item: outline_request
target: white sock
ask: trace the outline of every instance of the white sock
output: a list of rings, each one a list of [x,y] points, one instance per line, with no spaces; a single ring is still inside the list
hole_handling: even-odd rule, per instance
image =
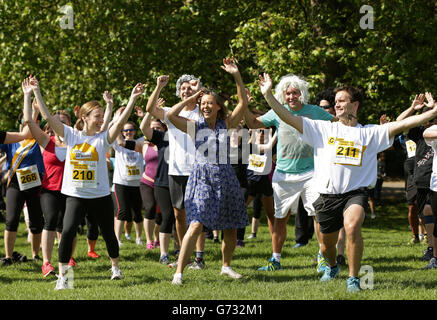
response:
[[[282,253],[273,253],[272,257],[273,257],[275,261],[280,262],[281,254]]]
[[[175,273],[173,278],[175,279],[179,278],[182,279],[183,278],[183,274],[181,273]]]
[[[223,272],[227,272],[233,269],[229,266],[228,267],[222,266],[222,270]]]

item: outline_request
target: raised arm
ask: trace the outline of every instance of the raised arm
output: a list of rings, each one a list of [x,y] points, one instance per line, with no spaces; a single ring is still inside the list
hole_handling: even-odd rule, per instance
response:
[[[404,131],[408,131],[410,129],[421,125],[433,119],[437,116],[437,105],[434,100],[431,94],[427,92],[425,95],[427,102],[425,105],[431,109],[421,114],[412,116],[399,121],[393,122],[388,123],[389,129],[389,133],[390,139],[396,135]],[[424,139],[432,139],[431,137]]]
[[[24,95],[24,104],[23,117],[24,121],[28,124],[28,127],[32,135],[40,146],[45,149],[45,148],[50,140],[50,136],[43,131],[40,127],[35,121],[35,115],[37,118],[38,112],[38,106],[37,101],[32,102],[33,112],[32,111],[30,100],[31,100],[32,89],[29,83],[31,81],[27,77],[22,83],[22,87]]]
[[[167,119],[177,128],[182,131],[186,133],[193,134],[191,131],[190,133],[188,129],[189,127],[189,123],[195,124],[194,120],[189,119],[179,116],[179,113],[183,110],[185,106],[197,101],[201,96],[204,93],[201,91],[199,91],[194,94],[188,98],[180,102],[172,107],[167,113]]]
[[[264,76],[259,76],[258,82],[260,86],[262,93],[266,100],[269,105],[281,119],[288,124],[293,127],[301,133],[303,133],[303,123],[301,117],[292,115],[274,96],[271,91],[272,85],[272,80],[268,74],[264,73]]]
[[[126,107],[123,111],[118,118],[108,130],[108,143],[111,144],[115,141],[122,128],[127,121],[134,107],[135,103],[138,98],[143,92],[144,88],[143,84],[138,83],[133,89],[128,103]]]
[[[140,125],[140,129],[147,140],[151,141],[153,134],[153,130],[151,127],[152,116],[150,113],[146,112],[146,113],[144,116]],[[158,107],[159,107],[165,103],[165,100],[161,98],[160,97],[157,101]]]
[[[237,89],[238,103],[232,113],[228,116],[226,120],[226,124],[227,128],[235,128],[240,122],[243,119],[245,111],[248,107],[248,100],[245,89],[244,83],[238,68],[233,58],[224,58],[223,61],[224,66],[221,66],[222,69],[231,74],[234,78],[236,83]]]
[[[157,78],[157,84],[154,90],[149,98],[148,102],[146,106],[146,111],[156,118],[161,119],[159,120],[164,120],[164,110],[158,106],[157,102],[160,94],[162,90],[167,84],[169,80],[169,76],[167,75],[162,75]]]
[[[100,131],[102,132],[108,129],[110,123],[113,110],[113,98],[110,92],[109,91],[105,91],[103,95],[103,99],[105,100],[106,104],[106,108],[105,110],[103,123]]]
[[[414,112],[415,112],[422,109],[424,107],[424,103],[425,95],[423,94],[418,94],[420,95],[416,95],[413,101],[411,106],[405,110],[397,117],[396,121],[399,121],[407,118],[414,114]]]
[[[39,83],[36,78],[31,76],[29,79],[30,79],[29,84],[33,91],[36,99],[37,101],[38,107],[42,115],[47,121],[52,129],[53,129],[55,133],[62,137],[64,136],[64,126],[62,122],[57,118],[52,116],[48,110],[47,107],[44,102],[41,94],[40,89]]]

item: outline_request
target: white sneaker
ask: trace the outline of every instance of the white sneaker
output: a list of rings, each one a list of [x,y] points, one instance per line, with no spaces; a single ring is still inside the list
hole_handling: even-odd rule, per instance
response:
[[[371,219],[375,219],[376,217],[376,216],[373,212],[371,215]]]
[[[132,240],[131,236],[129,234],[125,234],[125,236],[126,240],[130,240],[128,241]]]
[[[122,275],[121,270],[117,267],[112,267],[111,270],[111,280],[120,280],[122,279]]]
[[[182,285],[182,274],[177,274],[175,273],[173,277],[172,284],[175,285]]]
[[[58,276],[57,283],[56,281],[56,286],[54,290],[63,290],[68,289],[68,282],[66,277],[62,276]]]
[[[144,245],[143,241],[139,238],[137,239],[136,240],[136,244],[140,246],[143,246]]]
[[[242,275],[236,272],[231,268],[230,267],[228,268],[222,268],[220,275],[227,275],[232,278],[235,279],[239,279],[243,277]]]
[[[123,246],[123,243],[120,241],[118,241],[118,243],[119,247]]]

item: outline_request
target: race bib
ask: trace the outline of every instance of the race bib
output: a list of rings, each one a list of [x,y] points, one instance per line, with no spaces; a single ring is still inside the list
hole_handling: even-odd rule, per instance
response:
[[[97,161],[71,161],[71,169],[70,174],[73,187],[80,188],[97,188]]]
[[[355,142],[340,140],[335,141],[335,148],[334,163],[337,164],[346,165],[361,166],[362,162],[362,154],[366,147],[353,143]]]
[[[33,165],[25,168],[17,169],[16,173],[20,191],[28,190],[29,189],[41,185],[41,182],[39,174],[37,165]]]
[[[134,165],[131,166],[127,165],[126,166],[126,180],[130,181],[135,180],[139,180],[141,179],[140,170],[141,169]]]
[[[409,158],[414,157],[416,153],[416,144],[415,142],[411,140],[408,140],[404,143],[406,144],[407,156]]]
[[[267,160],[267,156],[263,155],[254,154],[250,154],[249,157],[249,161],[247,169],[251,170],[257,173],[263,173],[266,165]]]

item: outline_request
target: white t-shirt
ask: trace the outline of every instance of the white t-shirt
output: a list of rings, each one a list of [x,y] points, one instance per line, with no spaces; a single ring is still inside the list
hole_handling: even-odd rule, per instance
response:
[[[314,147],[314,157],[315,169],[314,178],[318,187],[317,191],[322,194],[343,194],[364,187],[372,187],[376,184],[377,174],[377,153],[389,148],[392,144],[394,139],[389,139],[389,134],[388,125],[367,125],[363,127],[359,124],[355,127],[346,126],[339,122],[332,123],[327,121],[313,120],[302,117],[303,125],[303,130],[302,139],[310,145]]]
[[[113,183],[121,185],[130,186],[134,186],[139,187],[141,178],[144,168],[144,162],[142,154],[137,152],[133,150],[129,150],[115,143],[113,147],[115,151],[115,165],[113,177]],[[144,136],[136,140],[138,142],[144,140]]]
[[[169,169],[168,174],[178,176],[189,176],[193,164],[195,159],[195,148],[193,140],[191,139],[189,135],[176,128],[168,119],[166,115],[171,108],[164,107],[164,120],[168,127],[169,147],[169,157],[168,161]],[[179,116],[196,121],[198,121],[200,116],[198,105],[194,110],[190,111],[181,110]]]
[[[106,162],[106,154],[110,147],[107,138],[107,131],[91,136],[86,136],[80,131],[64,125],[64,140],[67,146],[67,154],[65,163],[62,187],[61,192],[66,195],[71,196],[89,199],[103,197],[110,194],[107,163]]]
[[[434,157],[433,160],[432,168],[432,172],[430,180],[430,189],[435,192],[437,192],[437,164],[436,157]],[[436,153],[437,155],[437,140],[429,140],[425,139],[426,144],[430,146],[433,150],[435,155]],[[427,129],[433,130],[437,130],[437,125],[433,125]]]

